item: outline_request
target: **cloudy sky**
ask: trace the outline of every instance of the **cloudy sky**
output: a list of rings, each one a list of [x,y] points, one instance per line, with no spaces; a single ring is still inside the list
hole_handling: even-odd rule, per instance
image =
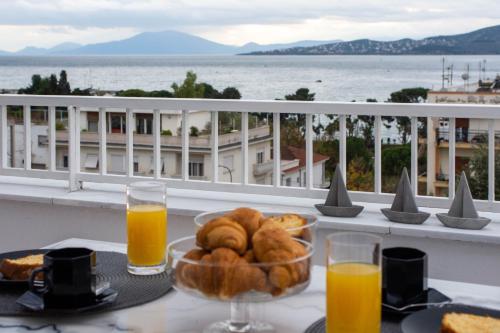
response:
[[[195,34],[218,42],[239,45],[251,41],[262,43],[287,42],[305,39],[319,39],[323,40],[367,38],[390,40],[405,37],[418,38],[439,34],[451,34],[464,32],[500,23],[500,0],[494,0],[274,0],[55,0],[0,0],[0,50],[17,50],[28,45],[47,47],[63,42],[93,43],[125,38],[143,31],[176,30]]]

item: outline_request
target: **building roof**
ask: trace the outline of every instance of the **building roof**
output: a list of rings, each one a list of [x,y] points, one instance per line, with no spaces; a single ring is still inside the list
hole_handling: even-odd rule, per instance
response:
[[[281,171],[288,173],[294,172],[306,166],[306,151],[304,148],[300,148],[291,146],[282,146],[281,149],[281,160],[299,160],[299,165],[288,169],[284,169]],[[329,159],[331,157],[317,153],[313,153],[313,164],[315,165],[323,162]]]

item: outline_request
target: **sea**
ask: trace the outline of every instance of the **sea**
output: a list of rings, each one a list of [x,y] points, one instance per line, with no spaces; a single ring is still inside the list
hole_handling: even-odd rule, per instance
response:
[[[283,97],[294,92],[299,88],[309,88],[317,100],[328,101],[364,101],[370,97],[382,101],[387,100],[392,92],[408,87],[423,87],[433,89],[440,89],[442,85],[442,56],[271,56],[205,55],[203,56],[0,56],[0,89],[17,89],[29,85],[32,74],[50,75],[66,69],[71,87],[85,88],[90,87],[105,90],[118,90],[136,88],[147,90],[170,89],[172,82],[180,82],[184,79],[186,72],[192,70],[197,74],[199,81],[208,83],[221,90],[229,86],[238,88],[244,99],[270,100]],[[470,82],[476,82],[480,76],[479,63],[486,64],[486,71],[482,75],[492,78],[500,73],[500,56],[484,55],[444,55],[446,67],[453,65],[453,85],[464,85],[462,75],[469,69]]]

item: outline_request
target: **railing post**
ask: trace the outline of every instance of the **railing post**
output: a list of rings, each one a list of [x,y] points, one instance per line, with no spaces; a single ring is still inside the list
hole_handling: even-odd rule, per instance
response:
[[[182,134],[182,157],[181,174],[182,180],[186,181],[189,180],[189,125],[188,123],[189,119],[188,110],[182,110],[182,128],[181,126]]]
[[[153,156],[154,166],[153,170],[155,179],[159,179],[161,176],[161,166],[162,162],[161,153],[161,114],[159,109],[155,109],[153,112],[153,131],[154,139]]]
[[[314,185],[313,183],[314,179],[313,169],[314,167],[314,162],[313,157],[314,159],[313,153],[314,155],[313,146],[313,114],[306,114],[306,129],[305,134],[306,138],[306,174],[305,185],[308,190],[312,189]]]
[[[128,108],[126,110],[126,171],[127,177],[132,177],[134,174],[134,160],[133,156],[134,152],[133,145],[134,140],[133,135],[134,131],[133,124],[133,110]]]
[[[418,117],[412,117],[411,120],[411,169],[410,167],[411,186],[415,195],[418,195]]]
[[[339,161],[341,169],[342,174],[344,178],[344,180],[347,184],[347,163],[346,158],[347,160],[346,149],[346,140],[347,142],[346,133],[346,115],[340,115],[339,118],[339,129],[340,133],[339,148]]]
[[[106,108],[98,108],[99,116],[99,126],[98,130],[99,140],[99,171],[100,175],[107,175],[107,129],[106,112]]]
[[[7,106],[5,105],[1,105],[0,108],[0,163],[0,169],[8,168],[7,167],[7,161],[8,157],[7,152],[7,134],[8,130],[7,121]]]
[[[78,174],[81,170],[81,156],[80,152],[81,138],[81,133],[80,108],[76,106],[74,110],[75,114],[75,139],[76,143],[75,150],[75,163],[76,171]]]
[[[48,162],[48,171],[54,171],[57,169],[56,160],[56,130],[55,126],[56,120],[56,106],[50,106],[48,112],[48,147],[49,151]]]
[[[76,140],[76,130],[77,132],[76,123],[76,114],[75,110],[73,106],[69,106],[67,109],[68,115],[68,129],[69,143],[68,150],[69,184],[69,191],[73,192],[79,190],[80,188],[77,178],[76,153],[77,149],[76,148],[77,143]]]
[[[382,153],[381,148],[381,116],[375,116],[374,123],[374,139],[375,153],[374,174],[374,190],[377,194],[382,192],[381,179],[382,178],[381,171],[381,157]]]
[[[488,123],[488,201],[492,204],[495,200],[495,159],[495,120],[491,119]]]
[[[24,169],[27,170],[31,170],[31,106],[29,105],[24,105],[23,109],[24,129]],[[14,153],[16,152],[11,152]]]
[[[281,184],[281,169],[280,136],[280,130],[281,132],[280,123],[280,113],[273,113],[273,186],[278,188]]]
[[[455,118],[449,118],[449,172],[448,170],[449,178],[449,184],[448,189],[450,201],[454,198],[455,192],[455,164],[456,142],[456,126]]]
[[[241,151],[242,175],[241,181],[242,185],[247,185],[249,180],[248,173],[249,175],[248,168],[249,155],[248,142],[248,130],[249,132],[248,123],[248,115],[247,111],[242,113],[241,128],[242,128],[241,135],[241,141],[242,147]]]
[[[212,176],[212,182],[214,183],[218,182],[218,178],[219,172],[218,173],[219,163],[218,142],[219,136],[218,111],[212,111],[211,114],[211,154]]]

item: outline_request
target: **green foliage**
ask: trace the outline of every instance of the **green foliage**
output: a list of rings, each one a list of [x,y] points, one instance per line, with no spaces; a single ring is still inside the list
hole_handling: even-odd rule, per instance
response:
[[[162,136],[172,136],[172,134],[171,130],[167,129],[168,130],[162,130],[161,133]]]
[[[292,100],[309,101],[313,101],[315,98],[315,93],[310,93],[308,88],[298,88],[294,94],[287,95],[285,96],[285,100]]]
[[[390,97],[387,102],[398,103],[422,103],[426,101],[429,89],[420,87],[414,88],[408,88],[404,89],[391,93]],[[396,126],[401,137],[403,144],[406,144],[411,133],[411,121],[409,117],[395,117],[396,122]],[[419,132],[426,132],[426,120],[420,125]],[[390,122],[394,121],[394,117],[386,117]]]
[[[187,71],[185,79],[181,85],[174,83],[171,86],[174,92],[173,95],[177,98],[204,98],[204,94],[205,86],[202,84],[196,84],[197,76],[193,71]]]
[[[221,99],[241,99],[241,94],[237,88],[233,87],[228,87],[224,89],[220,96]]]
[[[200,132],[198,128],[194,126],[192,126],[190,127],[190,131],[189,135],[193,137],[197,137],[199,136],[199,132]]]
[[[65,130],[66,128],[66,126],[61,122],[57,121],[55,125],[55,129],[58,131]]]
[[[347,177],[347,187],[349,190],[364,191],[372,191],[374,186],[374,177],[372,169],[368,169],[365,163],[361,157],[357,157],[348,164]]]
[[[475,146],[473,155],[467,164],[464,170],[467,176],[472,195],[476,199],[488,200],[488,144],[480,144]],[[495,183],[494,185],[496,198],[500,197],[500,159],[495,159]],[[456,177],[456,181],[459,182],[459,177]]]
[[[84,96],[91,96],[91,89],[89,88],[84,89],[76,88],[71,92],[71,95]]]
[[[166,90],[145,91],[141,89],[130,89],[126,90],[123,90],[116,93],[116,96],[125,97],[143,97],[168,98],[173,97],[172,93]]]
[[[400,174],[404,167],[410,168],[411,164],[411,148],[410,144],[405,144],[403,145],[387,145],[383,147],[381,159],[382,167],[382,174],[384,177],[389,176],[397,176]]]
[[[69,83],[67,79],[67,74],[65,70],[62,70],[60,73],[60,77],[58,82],[57,83],[57,88],[58,95],[70,95],[71,93],[71,88]]]
[[[420,87],[415,88],[408,88],[404,89],[391,93],[390,98],[387,102],[398,103],[421,103],[426,101],[429,89]]]

